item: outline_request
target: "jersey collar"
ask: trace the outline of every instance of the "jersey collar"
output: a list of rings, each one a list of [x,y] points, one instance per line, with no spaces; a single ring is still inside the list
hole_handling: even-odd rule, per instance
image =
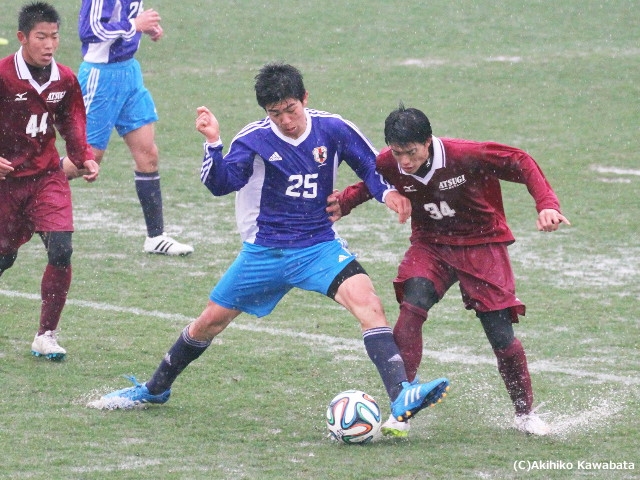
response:
[[[269,124],[272,131],[275,135],[283,141],[292,145],[297,146],[304,142],[310,134],[312,126],[312,118],[307,108],[305,107],[304,112],[306,119],[306,126],[305,130],[301,136],[296,139],[293,139],[282,134],[275,124],[271,120],[268,116]]]
[[[402,174],[412,176],[423,184],[427,184],[437,170],[446,166],[446,157],[442,141],[438,138],[432,135],[432,139],[433,155],[432,161],[433,165],[425,177],[422,177],[407,173],[403,169],[398,166],[399,169]]]
[[[52,59],[51,74],[49,81],[42,85],[40,85],[34,80],[22,54],[22,46],[14,56],[14,62],[16,70],[16,73],[19,79],[29,81],[30,83],[39,94],[47,88],[52,81],[60,81],[60,72],[54,59]]]

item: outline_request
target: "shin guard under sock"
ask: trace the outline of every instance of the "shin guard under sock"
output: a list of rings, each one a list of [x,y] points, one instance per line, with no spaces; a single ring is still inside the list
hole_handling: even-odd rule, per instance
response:
[[[164,230],[163,215],[163,209],[160,182],[160,177],[158,172],[145,173],[134,171],[134,178],[136,190],[143,213],[147,229],[147,233],[149,237],[154,237],[163,234]]]
[[[38,335],[44,334],[47,331],[55,331],[59,323],[62,311],[65,305],[72,277],[72,269],[71,265],[65,266],[58,266],[47,264],[42,278],[41,287],[41,297],[42,299],[40,321]]]
[[[405,302],[400,305],[400,313],[394,328],[393,333],[394,338],[404,362],[408,380],[411,382],[416,378],[417,372],[421,362],[423,346],[422,333],[422,327],[427,318],[427,311],[423,309]]]
[[[177,377],[190,363],[198,358],[208,347],[212,343],[209,341],[198,341],[191,338],[188,333],[189,325],[182,332],[178,339],[166,354],[150,380],[145,384],[151,394],[156,395],[161,393],[169,389]]]
[[[500,350],[494,350],[497,359],[498,369],[512,401],[517,415],[527,414],[531,411],[533,402],[533,395],[531,381],[524,349],[520,341],[516,338],[507,348]]]
[[[367,330],[363,334],[363,338],[366,350],[377,369],[379,373],[390,399],[394,401],[402,389],[401,384],[407,379],[404,364],[396,344],[390,327],[378,327]]]

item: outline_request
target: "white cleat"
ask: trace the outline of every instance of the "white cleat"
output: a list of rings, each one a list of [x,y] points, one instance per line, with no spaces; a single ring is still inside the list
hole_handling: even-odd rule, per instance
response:
[[[398,438],[404,438],[408,437],[410,426],[409,421],[401,422],[395,419],[393,415],[390,415],[387,421],[383,423],[381,427],[381,431],[384,436],[388,436]]]
[[[57,343],[57,331],[47,331],[41,335],[36,335],[32,344],[31,349],[32,354],[37,357],[43,356],[49,360],[58,361],[63,360],[66,354],[66,350]]]
[[[536,413],[534,408],[529,414],[520,415],[516,415],[514,421],[514,425],[516,429],[522,432],[533,435],[544,436],[550,434],[550,426]]]
[[[175,240],[171,237],[163,233],[164,234],[154,237],[147,237],[144,243],[144,251],[147,253],[160,254],[174,256],[184,256],[193,253],[194,249],[191,245],[183,244]]]

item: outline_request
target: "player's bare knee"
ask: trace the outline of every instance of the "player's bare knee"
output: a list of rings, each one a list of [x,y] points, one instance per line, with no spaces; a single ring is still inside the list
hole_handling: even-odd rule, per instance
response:
[[[131,152],[135,163],[136,170],[143,173],[150,173],[158,171],[159,159],[159,152],[158,147],[154,144],[143,148],[131,148]]]
[[[371,329],[383,327],[388,327],[389,324],[383,312],[378,313],[380,314],[372,315],[365,315],[358,319],[360,323],[361,329],[364,332]]]

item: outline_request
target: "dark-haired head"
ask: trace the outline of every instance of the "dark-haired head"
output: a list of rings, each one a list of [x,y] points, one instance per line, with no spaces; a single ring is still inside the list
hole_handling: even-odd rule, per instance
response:
[[[303,77],[300,71],[291,65],[280,63],[270,63],[263,66],[255,78],[255,89],[257,102],[259,106],[266,110],[267,105],[278,103],[291,98],[304,101],[306,91],[303,81]]]
[[[413,108],[406,108],[401,101],[398,108],[390,113],[386,119],[384,128],[385,142],[388,145],[405,145],[411,143],[419,143],[423,144],[432,137],[432,131],[430,122],[426,115],[420,110]]]
[[[60,25],[61,21],[58,13],[54,7],[44,2],[35,2],[24,5],[20,10],[18,17],[18,31],[23,32],[27,37],[37,23],[55,23]]]

